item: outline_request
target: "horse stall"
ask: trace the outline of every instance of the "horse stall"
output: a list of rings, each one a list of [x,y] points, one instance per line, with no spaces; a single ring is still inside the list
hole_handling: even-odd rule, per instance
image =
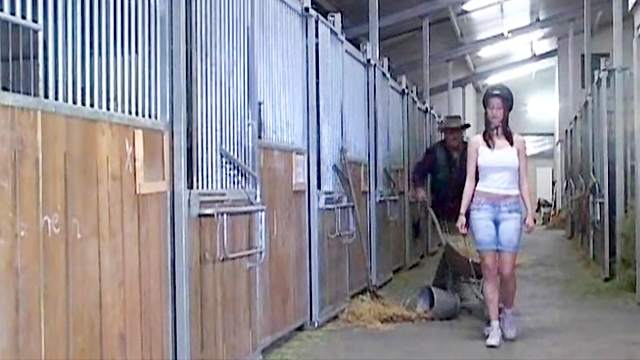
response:
[[[406,170],[407,168],[406,185],[410,192],[415,189],[411,180],[412,169],[421,158],[429,145],[430,140],[428,134],[429,116],[428,109],[425,104],[419,101],[414,90],[410,94],[407,99],[407,129],[405,135],[407,150],[406,149],[407,159]],[[418,201],[406,195],[405,200],[405,212],[407,231],[406,229],[405,262],[407,267],[411,267],[418,264],[427,251],[429,228],[429,218],[426,209],[427,204]]]
[[[342,131],[343,123],[344,39],[339,22],[326,20],[312,11],[308,25],[308,41],[318,45],[309,47],[310,95],[309,142],[310,233],[311,277],[311,324],[316,326],[330,319],[345,307],[349,299],[349,245],[355,241],[354,204],[348,200],[346,190],[340,181],[338,171],[342,171],[343,142]]]
[[[353,191],[355,216],[357,216],[356,226],[358,226],[355,240],[348,245],[349,263],[349,290],[351,295],[358,293],[366,287],[369,274],[368,260],[370,256],[370,240],[368,223],[369,213],[368,191],[369,193],[368,124],[369,120],[368,111],[369,104],[368,97],[368,67],[366,57],[350,44],[345,42],[344,63],[344,79],[343,120],[344,142]]]
[[[281,0],[204,1],[194,0],[187,12],[191,29],[188,39],[188,93],[189,145],[188,152],[191,262],[190,267],[190,329],[191,357],[224,359],[254,356],[278,338],[308,321],[308,267],[306,147],[306,21],[300,6]]]
[[[372,71],[375,97],[375,141],[372,158],[375,162],[374,176],[372,176],[374,186],[371,201],[376,206],[372,214],[372,231],[375,235],[372,239],[372,266],[375,285],[380,286],[391,279],[394,271],[404,266],[405,252],[404,198],[406,170],[405,172],[403,136],[406,112],[404,88],[392,78],[389,72],[381,64],[376,64]]]
[[[69,2],[47,0],[34,2],[5,1],[0,16],[0,205],[5,215],[0,222],[0,257],[3,292],[0,296],[0,357],[32,359],[53,358],[167,358],[172,356],[172,338],[170,250],[170,177],[171,163],[169,106],[167,100],[169,73],[168,13],[165,0],[136,4],[96,1],[84,8]],[[130,20],[142,13],[154,25],[130,32]]]

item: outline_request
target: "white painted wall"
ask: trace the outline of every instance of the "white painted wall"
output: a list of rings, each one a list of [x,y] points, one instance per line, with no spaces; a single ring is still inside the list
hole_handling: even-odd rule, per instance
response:
[[[472,135],[477,134],[478,130],[478,114],[477,107],[478,95],[475,89],[472,84],[468,84],[464,89],[465,96],[464,113],[465,121],[472,126],[467,130],[467,136],[471,137]]]
[[[452,110],[449,114],[448,107],[449,102],[448,97],[448,93],[444,92],[431,96],[431,103],[437,113],[444,115],[464,115],[463,88],[453,88],[453,94]]]

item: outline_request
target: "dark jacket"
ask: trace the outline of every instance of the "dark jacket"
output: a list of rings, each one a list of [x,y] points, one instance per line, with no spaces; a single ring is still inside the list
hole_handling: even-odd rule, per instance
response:
[[[457,161],[446,147],[444,140],[442,140],[427,149],[423,157],[415,166],[412,175],[412,180],[414,187],[424,187],[427,179],[427,175],[431,175],[432,208],[439,219],[449,221],[456,221],[459,213],[466,177],[467,143],[463,142],[462,150]]]

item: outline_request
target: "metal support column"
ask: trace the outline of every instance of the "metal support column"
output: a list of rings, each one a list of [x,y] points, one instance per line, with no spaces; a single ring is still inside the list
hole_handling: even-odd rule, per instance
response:
[[[590,90],[590,86],[592,82],[591,61],[591,19],[591,0],[584,0],[584,84],[587,94]]]
[[[379,45],[379,0],[369,0],[369,42],[371,46],[372,56],[373,60],[376,61],[380,58]]]
[[[188,227],[187,223],[189,214],[187,180],[187,140],[186,79],[186,9],[184,1],[171,1],[171,13],[173,17],[171,23],[172,59],[172,110],[173,172],[173,227],[175,272],[174,276],[175,286],[175,358],[184,359],[191,358],[190,349],[191,344],[190,335],[190,272],[190,255]]]
[[[634,126],[635,158],[636,160],[635,173],[635,223],[640,224],[640,166],[636,163],[640,157],[640,5],[636,2],[634,9],[634,39],[633,43],[634,89]],[[640,231],[635,231],[635,249],[636,271],[636,302],[640,305]]]
[[[615,236],[616,256],[615,273],[618,278],[621,274],[622,252],[622,228],[624,217],[625,192],[624,183],[625,176],[624,161],[625,132],[624,127],[624,78],[622,70],[623,62],[623,0],[613,0],[613,61],[615,69],[615,120],[614,124],[615,138],[615,200]]]
[[[423,98],[429,105],[430,101],[430,32],[430,22],[429,18],[424,18],[422,22],[422,60],[423,82]]]
[[[609,161],[608,136],[607,101],[607,79],[608,75],[606,70],[600,73],[599,93],[600,99],[599,116],[601,124],[601,140],[603,144],[601,157],[603,162],[603,168],[602,172],[603,176],[604,208],[604,212],[603,216],[604,222],[604,244],[603,259],[604,263],[603,270],[603,278],[608,280],[611,276],[610,261],[610,223],[609,219],[610,209],[610,199],[609,192],[610,184],[608,175],[610,171]]]
[[[448,115],[452,115],[453,109],[453,60],[452,62],[451,60],[447,62],[448,68],[448,110]]]
[[[316,63],[317,59],[316,49],[317,39],[316,41],[317,24],[316,19],[311,16],[307,18],[307,47],[308,97],[309,101],[308,106],[308,131],[307,135],[308,151],[307,163],[308,185],[307,201],[308,205],[308,222],[309,220],[308,234],[310,242],[310,263],[311,273],[310,277],[312,294],[318,294],[320,290],[319,278],[320,274],[320,266],[318,262],[319,256],[318,252],[319,234],[318,185],[318,167],[316,163],[319,159],[318,150],[318,119],[317,96],[317,87],[316,83],[317,75]],[[310,325],[315,328],[320,324],[314,321],[319,318],[320,311],[319,296],[311,296],[311,319],[314,319]]]
[[[575,99],[575,81],[576,81],[574,69],[575,53],[575,23],[572,21],[569,28],[568,43],[568,71],[569,81],[568,85],[569,95],[569,116],[573,116],[576,110],[575,107],[576,102]]]

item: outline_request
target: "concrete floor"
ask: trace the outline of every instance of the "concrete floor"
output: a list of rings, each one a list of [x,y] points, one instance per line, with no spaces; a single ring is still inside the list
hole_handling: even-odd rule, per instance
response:
[[[351,328],[341,328],[332,324],[318,330],[300,332],[265,354],[266,359],[511,359],[640,359],[640,307],[633,301],[633,294],[624,292],[614,283],[603,283],[597,279],[597,271],[581,258],[573,242],[566,240],[560,231],[538,230],[525,238],[522,261],[518,271],[519,288],[517,299],[517,308],[520,315],[520,337],[516,342],[506,343],[499,349],[486,349],[481,331],[483,323],[479,314],[463,313],[459,319],[446,322],[432,322],[413,324],[400,324],[388,330],[370,330]],[[409,272],[401,274],[384,289],[387,297],[394,298],[406,296],[432,272],[437,259],[428,259],[425,264]]]

